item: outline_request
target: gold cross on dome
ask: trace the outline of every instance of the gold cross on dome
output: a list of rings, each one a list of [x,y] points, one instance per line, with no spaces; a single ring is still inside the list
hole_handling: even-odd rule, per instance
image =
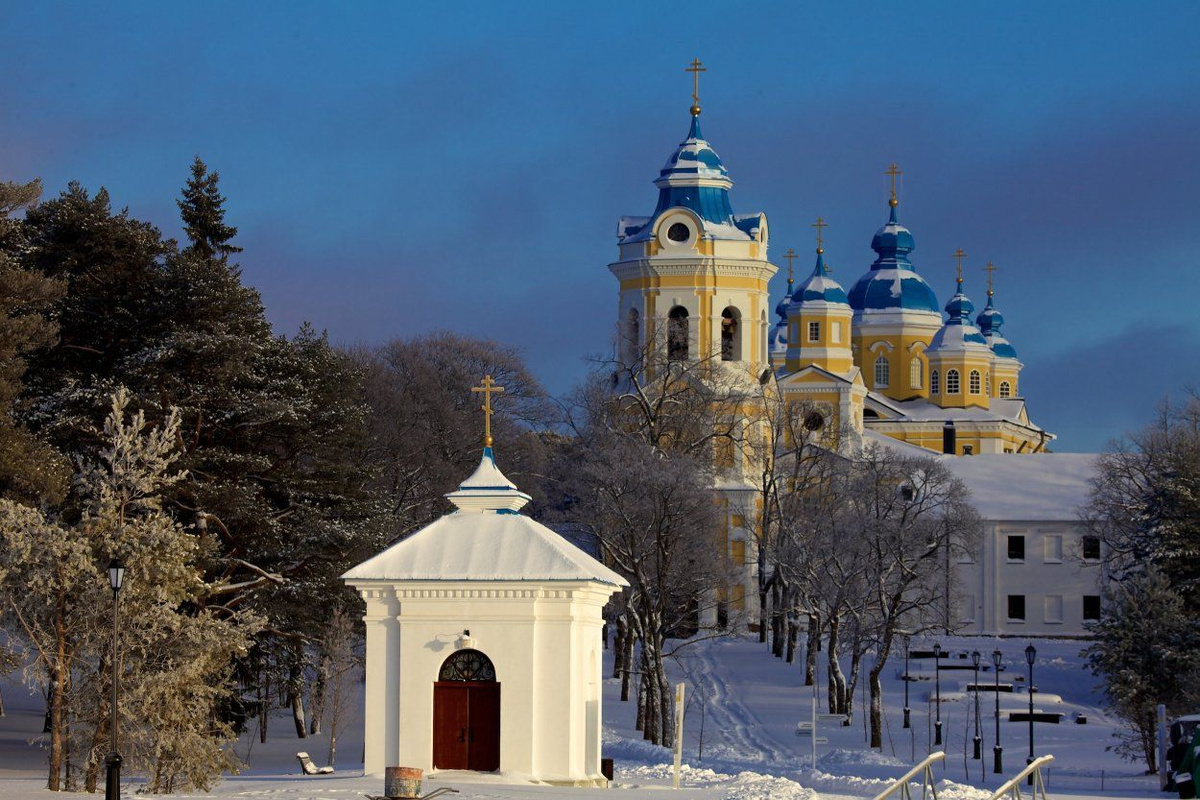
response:
[[[702,62],[696,57],[689,67],[685,68],[685,72],[693,73],[693,108],[692,113],[694,115],[699,113],[698,83],[699,77],[699,73],[707,71],[702,65]]]
[[[963,282],[963,271],[962,262],[967,256],[967,255],[960,246],[952,255],[957,260],[957,282],[960,286]]]
[[[993,283],[994,273],[999,269],[990,260],[983,269],[988,273],[988,295],[990,298],[993,294]]]
[[[810,226],[817,229],[817,248],[816,252],[819,254],[823,253],[823,228],[828,226],[826,224],[822,217],[818,217],[816,222]]]
[[[891,177],[891,195],[889,203],[894,207],[898,205],[897,188],[897,178],[904,173],[899,169],[897,164],[893,162],[885,174]]]
[[[788,281],[789,287],[793,282],[793,270],[794,260],[798,257],[793,248],[789,248],[787,252],[784,254],[784,258],[788,260]]]
[[[504,388],[496,385],[494,380],[491,375],[485,375],[481,386],[471,388],[472,393],[483,393],[484,397],[484,405],[480,407],[485,416],[485,446],[491,447],[493,443],[490,424],[492,415],[494,412],[491,402],[491,395],[494,393],[504,393]]]

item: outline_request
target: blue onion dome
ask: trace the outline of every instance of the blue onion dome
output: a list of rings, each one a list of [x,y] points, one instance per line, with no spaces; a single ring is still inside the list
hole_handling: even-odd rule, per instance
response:
[[[791,297],[793,289],[793,280],[789,271],[787,291],[775,308],[775,312],[779,319],[771,331],[769,338],[769,352],[785,351],[787,347],[788,319],[788,313],[791,302]]]
[[[907,311],[940,317],[936,296],[927,282],[918,273],[909,259],[909,253],[915,249],[915,241],[910,231],[898,223],[896,205],[892,203],[888,222],[873,236],[871,247],[878,255],[868,272],[858,280],[849,293],[849,303],[856,312]]]
[[[841,286],[829,274],[823,260],[823,251],[818,248],[816,264],[813,273],[796,288],[791,296],[791,310],[815,308],[823,308],[833,305],[849,305],[847,295]]]
[[[1004,337],[1001,330],[1004,323],[1004,318],[1000,311],[994,307],[994,292],[989,289],[986,307],[976,318],[976,323],[985,339],[995,355],[999,358],[1017,359],[1017,352],[1010,342]]]
[[[989,344],[981,333],[970,320],[970,315],[974,310],[974,305],[962,290],[962,278],[958,277],[957,291],[946,305],[945,309],[949,317],[931,340],[926,352],[941,351],[973,351],[981,353],[990,353]]]
[[[652,216],[656,217],[669,208],[681,206],[689,208],[707,222],[734,226],[735,222],[728,191],[733,183],[719,156],[701,134],[698,116],[693,115],[688,135],[666,162],[654,184],[660,189],[658,203]]]

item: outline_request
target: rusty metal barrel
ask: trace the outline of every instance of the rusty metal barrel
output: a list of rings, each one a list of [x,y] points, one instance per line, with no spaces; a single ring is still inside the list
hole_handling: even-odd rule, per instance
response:
[[[385,774],[384,795],[391,800],[413,800],[420,797],[423,771],[419,768],[397,766],[397,767],[385,767]]]

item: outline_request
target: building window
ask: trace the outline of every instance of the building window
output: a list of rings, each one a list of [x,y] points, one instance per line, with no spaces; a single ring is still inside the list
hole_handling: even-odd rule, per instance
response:
[[[1081,541],[1082,556],[1084,560],[1092,561],[1096,561],[1100,560],[1101,556],[1100,537],[1091,535],[1084,535]]]
[[[746,564],[746,542],[743,540],[733,540],[731,543],[731,559],[734,564],[741,565]]]
[[[740,313],[736,308],[728,307],[722,311],[721,328],[721,356],[723,361],[741,361],[740,325]]]
[[[974,455],[973,449],[973,445],[963,445],[962,452],[963,456],[970,456]]]
[[[1009,535],[1007,538],[1007,557],[1009,561],[1024,561],[1025,557],[1025,535]]]
[[[958,370],[951,369],[946,372],[946,394],[958,394],[960,391],[960,376]]]
[[[1044,597],[1044,622],[1051,623],[1061,624],[1063,621],[1063,597],[1060,595],[1049,595]]]
[[[842,338],[841,336],[842,324],[839,322],[831,322],[830,327],[831,341],[836,344],[841,342]]]
[[[1101,614],[1101,607],[1100,596],[1096,595],[1086,595],[1082,597],[1082,617],[1084,621],[1096,621],[1100,620]]]
[[[808,342],[819,342],[820,338],[820,321],[810,321],[808,324]]]
[[[920,389],[923,385],[923,366],[920,357],[915,357],[911,360],[910,367],[910,384],[913,389]]]
[[[681,306],[677,306],[668,313],[668,360],[675,361],[683,361],[689,358],[689,326],[687,309]]]
[[[930,376],[930,391],[932,395],[936,395],[940,393],[940,376],[938,370],[932,370]]]
[[[1026,599],[1024,595],[1007,595],[1007,618],[1011,621],[1019,621],[1024,622],[1026,618]]]
[[[977,370],[972,370],[969,374],[969,390],[971,394],[981,394],[981,373]]]
[[[1044,559],[1045,563],[1062,563],[1062,535],[1044,535],[1043,539],[1044,549]]]
[[[880,354],[876,359],[874,363],[874,382],[876,388],[887,388],[889,384],[890,374],[890,370],[889,363],[885,355]]]
[[[737,584],[732,587],[732,607],[735,611],[744,612],[746,607],[745,598],[745,586],[741,584]]]
[[[1011,384],[1007,381],[1001,381],[999,385],[999,397],[1004,398],[1009,398],[1011,395]]]

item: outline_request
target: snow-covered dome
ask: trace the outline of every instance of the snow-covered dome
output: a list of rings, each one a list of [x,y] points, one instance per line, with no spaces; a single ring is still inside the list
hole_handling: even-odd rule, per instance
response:
[[[768,344],[768,353],[774,353],[787,351],[788,316],[793,290],[793,282],[789,270],[788,286],[785,294],[775,308],[775,312],[779,318],[769,335]]]
[[[792,294],[792,306],[798,310],[806,308],[822,308],[832,305],[850,305],[847,296],[841,285],[829,276],[823,260],[823,251],[818,250],[816,265],[812,274],[798,286]]]
[[[961,277],[958,282],[957,291],[947,304],[945,309],[949,317],[933,337],[926,352],[945,351],[962,351],[986,354],[990,352],[988,344],[981,332],[970,322],[970,315],[974,309],[974,305],[962,291]]]
[[[911,231],[898,223],[896,206],[892,205],[888,222],[874,235],[871,246],[878,256],[868,272],[859,279],[849,292],[848,301],[856,312],[889,311],[909,311],[938,315],[937,299],[931,287],[918,273],[909,259],[909,253],[916,248]]]
[[[984,338],[998,358],[1017,359],[1017,351],[1003,335],[1001,329],[1004,322],[1004,318],[1000,311],[994,307],[993,292],[989,289],[986,307],[982,310],[976,318],[976,323]]]

